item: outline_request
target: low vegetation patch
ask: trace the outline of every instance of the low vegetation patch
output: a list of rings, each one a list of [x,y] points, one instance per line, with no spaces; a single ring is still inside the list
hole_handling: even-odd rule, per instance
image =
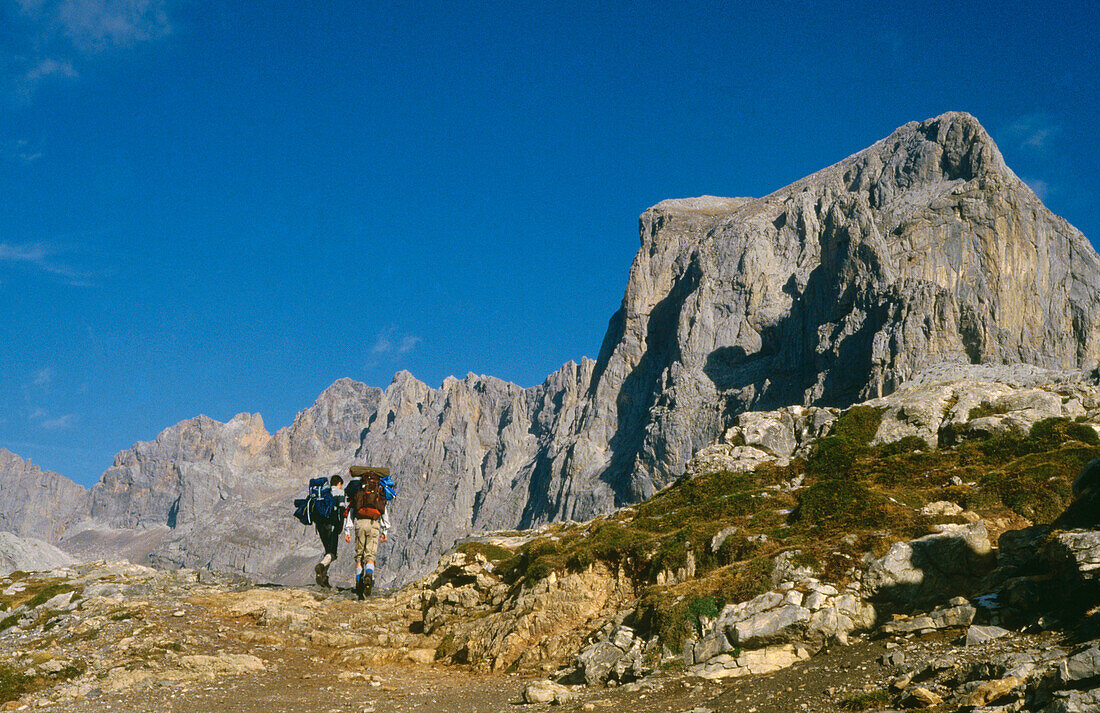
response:
[[[34,608],[46,602],[53,597],[66,592],[75,591],[75,587],[62,580],[27,580],[25,590],[6,595],[0,595],[0,604],[4,605],[4,610],[11,610],[25,605],[29,608]],[[13,577],[13,575],[23,573],[14,573],[5,579],[9,581],[20,581],[23,577]]]
[[[34,692],[55,684],[60,681],[67,681],[78,677],[87,671],[87,666],[85,662],[80,660],[75,660],[62,668],[59,672],[48,677],[40,675],[30,676],[24,674],[7,663],[0,663],[0,704],[17,700],[26,694]]]
[[[24,675],[9,665],[0,663],[0,704],[16,700],[33,690],[33,679]]]
[[[1007,434],[965,441],[936,450],[914,435],[892,444],[870,445],[883,416],[879,409],[857,405],[838,418],[831,433],[817,443],[806,460],[796,459],[783,468],[764,464],[751,473],[713,472],[682,480],[644,502],[584,525],[556,525],[515,551],[489,551],[474,542],[461,546],[497,562],[497,572],[510,584],[523,587],[549,575],[583,571],[599,562],[630,577],[639,597],[634,621],[628,622],[642,632],[657,633],[665,644],[676,649],[685,637],[698,633],[699,622],[717,615],[726,603],[743,601],[770,589],[774,558],[781,552],[798,551],[789,556],[799,566],[810,566],[831,582],[844,583],[853,575],[863,552],[884,553],[892,543],[930,533],[934,524],[956,520],[920,516],[921,506],[934,500],[950,500],[985,517],[1013,514],[1035,522],[1051,522],[1071,500],[1071,483],[1087,462],[1100,456],[1100,440],[1092,426],[1063,418],[1040,421],[1026,434]],[[674,574],[694,564],[695,577],[685,581]],[[805,486],[792,492],[784,485],[801,476]],[[845,704],[848,710],[863,710],[862,698]],[[719,544],[714,537],[721,532],[726,536]]]
[[[1004,414],[1008,412],[1007,406],[1003,404],[994,405],[989,402],[983,401],[980,405],[971,409],[968,414],[968,420],[973,420],[987,416]]]
[[[455,550],[467,555],[481,554],[488,562],[498,562],[511,557],[515,552],[505,547],[490,543],[478,542],[467,542],[459,545]]]
[[[880,689],[878,690],[855,694],[847,697],[840,701],[839,705],[843,710],[850,711],[863,711],[882,708],[890,702],[889,694],[885,691]]]

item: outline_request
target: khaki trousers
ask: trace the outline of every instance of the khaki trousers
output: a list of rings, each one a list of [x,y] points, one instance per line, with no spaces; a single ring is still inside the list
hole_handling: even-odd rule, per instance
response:
[[[355,544],[356,552],[355,559],[358,564],[364,564],[368,562],[374,563],[378,549],[381,531],[379,521],[363,518],[354,520],[355,532]]]

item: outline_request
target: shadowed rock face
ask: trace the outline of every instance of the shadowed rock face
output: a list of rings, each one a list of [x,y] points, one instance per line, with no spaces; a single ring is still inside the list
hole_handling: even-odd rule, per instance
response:
[[[83,553],[112,550],[166,564],[232,570],[288,582],[306,578],[318,548],[315,535],[289,517],[289,502],[312,476],[344,472],[351,461],[391,467],[401,496],[392,506],[394,541],[383,547],[381,583],[410,579],[426,571],[436,556],[469,531],[527,526],[564,518],[581,519],[648,496],[677,477],[695,452],[718,439],[739,412],[793,405],[844,405],[886,393],[929,366],[945,363],[1023,363],[1060,370],[1093,369],[1100,355],[1100,259],[1081,233],[1049,211],[1007,167],[985,130],[969,114],[952,113],[902,127],[870,148],[761,199],[702,197],[663,201],[640,217],[641,248],[635,257],[621,308],[612,318],[597,360],[566,364],[539,386],[525,389],[490,377],[449,378],[435,390],[402,371],[384,391],[342,378],[287,428],[269,436],[258,416],[243,414],[225,425],[200,416],[120,454],[82,506],[83,523],[64,528],[64,546]],[[56,539],[59,533],[31,529],[25,533]],[[350,557],[339,559],[346,577]]]

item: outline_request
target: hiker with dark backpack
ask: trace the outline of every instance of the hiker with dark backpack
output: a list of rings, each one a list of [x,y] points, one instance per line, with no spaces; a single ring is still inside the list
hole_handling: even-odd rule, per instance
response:
[[[343,490],[343,478],[339,475],[334,475],[330,478],[321,477],[309,479],[307,498],[295,499],[294,517],[306,526],[314,525],[324,548],[324,554],[321,560],[315,567],[316,581],[319,586],[330,587],[328,576],[328,568],[337,557],[337,548],[339,539],[340,525],[346,513],[346,500]]]
[[[352,466],[349,470],[350,480],[347,487],[348,513],[344,528],[344,540],[350,543],[352,530],[355,534],[356,592],[360,601],[370,594],[373,586],[375,560],[379,544],[386,541],[390,523],[386,504],[393,495],[393,486],[388,469],[359,466]]]
[[[341,524],[345,510],[346,500],[343,488],[343,478],[339,475],[333,475],[329,480],[329,488],[332,499],[332,505],[325,513],[316,512],[314,523],[325,552],[321,560],[315,567],[316,582],[320,586],[326,588],[331,586],[328,576],[328,571],[331,563],[337,559],[337,553]]]

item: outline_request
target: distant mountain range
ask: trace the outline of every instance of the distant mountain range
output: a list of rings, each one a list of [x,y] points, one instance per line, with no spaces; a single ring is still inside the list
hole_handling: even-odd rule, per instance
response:
[[[844,405],[890,392],[917,373],[943,363],[1025,363],[1056,370],[1093,370],[1100,361],[1100,258],[1082,233],[1049,211],[1008,167],[987,132],[967,113],[951,113],[901,127],[871,147],[761,199],[701,197],[663,201],[640,217],[641,246],[634,260],[622,305],[612,318],[597,359],[566,364],[537,387],[523,388],[485,375],[449,378],[436,390],[401,371],[384,390],[341,378],[286,428],[269,435],[258,415],[241,414],[224,424],[199,415],[123,452],[90,491],[0,449],[0,529],[47,540],[81,557],[124,556],[143,563],[204,567],[285,582],[305,581],[319,548],[315,535],[290,517],[290,503],[310,477],[342,472],[353,462],[391,467],[400,495],[393,505],[394,538],[382,551],[382,583],[404,582],[424,572],[457,539],[479,530],[526,527],[558,519],[583,519],[647,497],[679,476],[694,453],[718,439],[739,412],[797,404]],[[341,557],[342,576],[349,577],[349,557]]]

